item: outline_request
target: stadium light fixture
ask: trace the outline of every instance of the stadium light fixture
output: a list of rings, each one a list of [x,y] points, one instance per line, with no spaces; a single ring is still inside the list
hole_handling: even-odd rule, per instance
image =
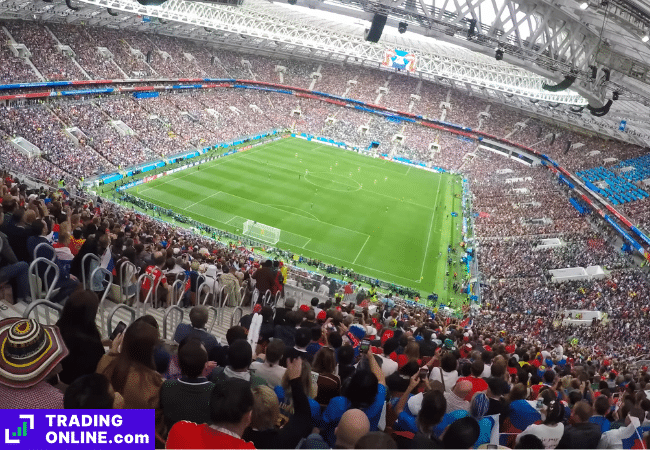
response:
[[[589,7],[589,3],[585,1],[580,4],[580,9],[585,10]]]
[[[641,40],[642,40],[643,43],[647,43],[650,39],[650,36],[648,35],[644,35],[646,36],[643,36]]]
[[[406,31],[408,26],[406,22],[400,22],[398,25],[398,31],[400,34],[404,34]]]
[[[504,53],[502,49],[497,49],[495,52],[495,58],[498,62],[499,61],[503,60]]]

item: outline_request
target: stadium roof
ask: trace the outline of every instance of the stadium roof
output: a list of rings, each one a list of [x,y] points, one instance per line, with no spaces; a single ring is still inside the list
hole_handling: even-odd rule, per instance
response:
[[[286,1],[246,0],[239,7],[169,0],[160,6],[144,6],[133,0],[68,0],[74,11],[64,3],[48,3],[38,0],[0,0],[0,17],[45,21],[63,21],[71,23],[132,29],[195,39],[216,46],[279,57],[342,63],[378,69],[387,49],[409,50],[417,56],[417,76],[469,92],[550,120],[641,145],[650,145],[650,42],[643,40],[650,32],[650,1],[607,0],[595,2],[529,0],[475,0],[471,2],[420,0],[298,0],[295,6]],[[381,38],[377,44],[365,41],[364,34],[375,13],[388,14],[388,20]],[[599,117],[591,115],[585,105],[603,106],[615,93],[619,96],[606,116]],[[577,79],[568,90],[553,92],[542,89],[542,84],[557,84],[569,74]],[[395,30],[399,21],[409,24],[406,33],[400,34]],[[503,62],[495,59],[496,48],[503,50]],[[625,131],[619,131],[620,120],[628,122]],[[469,22],[476,19],[475,27]]]

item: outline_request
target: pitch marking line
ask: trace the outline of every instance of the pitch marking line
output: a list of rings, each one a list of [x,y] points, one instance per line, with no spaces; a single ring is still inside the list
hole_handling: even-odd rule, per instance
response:
[[[396,201],[401,199],[370,189],[366,190],[375,195],[382,196]],[[422,208],[435,210],[435,206],[432,208],[429,206],[410,201],[403,201],[406,203]],[[274,164],[268,163],[268,165],[282,169],[288,172],[292,172],[297,174],[301,174],[303,173],[297,170],[287,169]],[[313,185],[334,191],[335,192],[348,192],[346,191],[339,191],[316,185],[316,184],[308,180],[307,175],[304,180]],[[326,180],[328,181],[345,186],[350,187],[349,185],[333,180]],[[360,190],[364,190],[359,182],[355,180],[352,180],[359,184],[359,188],[350,192],[355,192]],[[330,147],[323,144],[317,144],[318,146],[325,147]],[[251,158],[255,161],[261,163],[262,161],[257,159]],[[321,170],[321,172],[314,172],[314,174],[321,173],[328,173]],[[314,148],[311,150],[322,150],[319,148]],[[403,173],[397,173],[400,175],[407,175]],[[368,167],[376,168],[377,167],[369,166]],[[320,178],[316,175],[313,175],[317,178]],[[385,162],[388,160],[382,160]],[[361,165],[365,165],[362,162]],[[308,174],[312,176],[312,173]],[[391,172],[395,171],[389,170]],[[321,179],[325,178],[320,177]]]
[[[150,185],[140,191],[144,192],[162,185],[169,183],[169,182],[181,179],[191,175],[196,175],[196,171],[192,171],[191,168],[184,171],[189,172],[181,175],[174,176],[175,174],[167,175],[163,177],[168,179],[159,183],[146,183]],[[226,163],[237,158],[219,158],[211,163],[206,163],[205,169],[209,169]],[[252,153],[258,151],[267,146],[273,145],[276,142],[271,142],[266,144],[258,146],[259,148],[252,149],[245,152],[237,152],[240,154],[245,154]],[[232,154],[227,156],[233,156]]]
[[[184,208],[184,209],[188,209],[195,205],[204,201],[211,197],[212,197],[222,192],[223,191],[217,191],[212,194],[206,197],[201,199],[198,201],[191,204]]]
[[[372,267],[356,264],[356,266],[374,272],[381,273],[395,279],[413,282],[417,281],[411,279],[380,270]],[[321,252],[304,249],[313,254],[324,256],[331,259],[331,260],[338,261],[348,264],[352,264],[350,261],[340,258],[340,256],[335,256]],[[169,207],[174,206],[163,201],[145,195],[143,196],[161,206],[165,205]],[[211,222],[224,223],[199,213],[191,213],[197,216],[207,219]],[[236,216],[227,221],[229,222],[240,217],[241,216]],[[206,222],[209,226],[211,224]],[[305,237],[305,236],[298,235],[298,236]]]
[[[360,250],[356,257],[352,263],[353,264],[355,264],[358,258],[362,252],[369,239],[370,235],[369,234],[366,240]]]
[[[440,184],[442,179],[442,175],[439,178],[436,196],[434,203],[434,207],[430,221],[430,226],[429,226],[427,243],[425,249],[425,254],[423,260],[422,268],[421,270],[420,279],[415,282],[420,282],[423,276],[423,273],[429,248],[433,221],[435,213],[435,205],[437,205],[437,200],[438,200]]]

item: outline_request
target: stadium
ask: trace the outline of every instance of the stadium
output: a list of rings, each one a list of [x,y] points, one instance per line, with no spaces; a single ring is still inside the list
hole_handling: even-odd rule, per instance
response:
[[[111,408],[140,415],[140,424],[121,418],[109,443],[99,425],[86,430],[40,429],[17,414],[5,416],[4,443],[43,447],[58,444],[175,448],[648,448],[650,442],[649,334],[650,188],[650,6],[643,0],[576,1],[480,0],[476,2],[354,1],[0,0],[0,201],[0,408],[29,410],[39,424],[38,410],[58,409],[64,425],[66,409],[101,409],[108,422]]]

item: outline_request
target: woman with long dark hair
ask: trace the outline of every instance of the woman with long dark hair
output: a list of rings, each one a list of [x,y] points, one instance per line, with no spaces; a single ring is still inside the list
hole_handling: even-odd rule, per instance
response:
[[[76,290],[66,303],[59,319],[56,324],[59,328],[64,342],[69,351],[69,355],[62,360],[62,370],[60,374],[61,381],[66,384],[70,384],[82,375],[94,373],[98,363],[105,353],[100,333],[95,322],[99,304],[99,300],[95,292],[84,290]]]
[[[136,321],[128,327],[124,333],[116,337],[109,353],[103,356],[98,365],[97,372],[106,375],[116,392],[123,395],[126,409],[159,409],[159,391],[163,381],[159,373],[155,371],[154,358],[154,349],[159,341],[158,330],[145,321]]]

